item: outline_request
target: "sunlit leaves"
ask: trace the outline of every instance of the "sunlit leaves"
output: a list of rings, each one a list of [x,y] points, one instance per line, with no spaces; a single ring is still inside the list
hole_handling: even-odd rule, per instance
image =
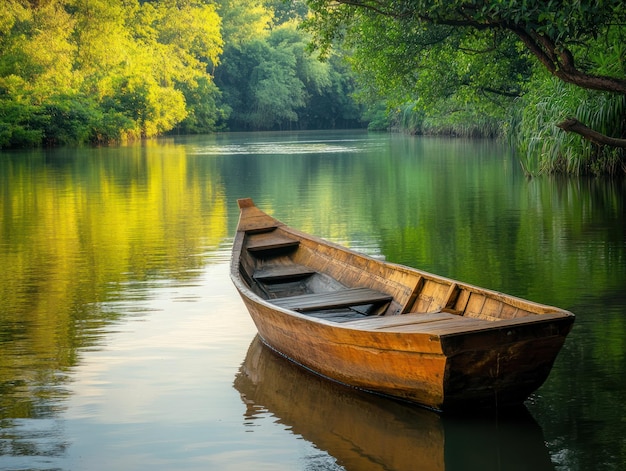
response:
[[[0,101],[8,101],[2,108],[16,110],[15,102],[22,102],[21,113],[5,113],[0,119],[0,131],[5,137],[0,146],[20,144],[16,137],[22,124],[16,117],[31,109],[30,127],[45,126],[44,139],[57,143],[116,140],[130,137],[151,136],[170,130],[183,120],[197,103],[187,103],[185,97],[215,102],[218,90],[205,84],[212,83],[212,72],[219,61],[223,45],[220,29],[221,21],[214,3],[201,0],[167,0],[155,2],[140,2],[136,0],[52,0],[45,2],[24,3],[12,0],[0,6],[5,14],[0,21]],[[89,111],[85,113],[66,114],[69,102],[69,109]],[[75,131],[76,126],[90,130],[87,134]],[[57,119],[48,113],[60,113],[65,119]],[[220,114],[215,106],[214,123]],[[201,122],[208,125],[212,120],[206,119]],[[44,123],[56,123],[52,128]],[[22,143],[33,143],[29,138]]]
[[[69,41],[74,22],[70,15],[64,10],[61,2],[51,1],[32,11],[17,2],[9,2],[0,6],[3,11],[3,18],[0,22],[2,30],[0,34],[0,77],[17,76],[23,79],[27,93],[37,93],[33,100],[40,101],[57,89],[68,90],[73,86],[72,58],[75,48]]]
[[[222,52],[223,41],[220,32],[221,20],[217,13],[214,5],[206,5],[199,1],[189,2],[178,2],[174,0],[168,0],[154,4],[147,3],[142,6],[140,14],[144,24],[140,26],[154,33],[140,41],[149,47],[159,45],[164,47],[162,57],[166,57],[173,65],[170,75],[177,69],[181,70],[179,80],[187,80],[182,71],[187,70],[188,75],[197,76],[199,71],[208,66],[212,69],[219,61],[219,57]]]
[[[273,17],[271,11],[266,8],[262,0],[216,0],[218,7],[218,12],[223,21],[222,35],[225,41],[229,46],[238,47],[247,42],[260,39],[266,37],[269,32],[269,28]]]

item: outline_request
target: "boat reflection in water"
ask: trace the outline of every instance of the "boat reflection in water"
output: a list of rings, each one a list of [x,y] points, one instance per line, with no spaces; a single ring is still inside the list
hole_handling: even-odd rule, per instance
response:
[[[542,430],[525,408],[512,412],[493,414],[488,417],[444,416],[423,408],[362,392],[324,379],[297,366],[266,347],[257,335],[252,342],[234,383],[247,407],[245,418],[246,423],[268,410],[280,423],[331,455],[347,470],[464,470],[527,470],[531,471],[554,470],[543,437]]]

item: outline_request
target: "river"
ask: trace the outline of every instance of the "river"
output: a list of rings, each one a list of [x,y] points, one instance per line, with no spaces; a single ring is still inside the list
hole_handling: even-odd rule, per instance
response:
[[[456,140],[358,132],[228,134],[167,138],[115,147],[28,150],[0,152],[0,470],[349,470],[622,470],[626,457],[626,182],[596,179],[526,178],[511,151],[504,144],[486,140]],[[525,409],[512,416],[489,412],[483,417],[451,417],[344,388],[300,370],[260,345],[254,327],[229,278],[230,249],[238,215],[237,198],[252,197],[257,205],[290,225],[376,256],[575,312],[577,319],[546,383],[527,401]]]

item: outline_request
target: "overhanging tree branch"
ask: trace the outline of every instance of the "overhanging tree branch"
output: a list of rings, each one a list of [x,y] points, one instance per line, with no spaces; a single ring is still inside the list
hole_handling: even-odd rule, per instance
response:
[[[413,27],[445,26],[507,33],[519,39],[531,55],[537,58],[549,73],[562,81],[585,89],[626,95],[626,77],[591,73],[576,62],[572,44],[576,41],[584,45],[586,41],[597,40],[600,35],[610,36],[612,26],[622,25],[626,17],[626,10],[619,0],[609,0],[603,8],[592,9],[590,5],[583,2],[575,7],[566,3],[559,7],[543,4],[541,0],[523,1],[500,2],[495,0],[480,2],[465,0],[451,0],[447,2],[428,2],[409,0],[308,0],[320,9],[345,6],[350,9],[364,9],[390,18],[401,23],[409,32]],[[607,136],[593,130],[572,117],[558,125],[563,130],[580,134],[584,138],[601,145],[626,148],[626,139]],[[516,90],[504,90],[488,85],[481,90],[489,94],[498,93],[510,96]],[[470,50],[465,47],[465,52],[471,53],[488,52],[489,49]]]
[[[586,126],[575,118],[569,118],[564,121],[556,125],[567,132],[573,132],[594,143],[600,145],[604,145],[614,147],[626,148],[626,139],[613,138],[600,133]]]
[[[425,6],[420,7],[410,4],[390,2],[379,0],[334,0],[330,3],[336,6],[341,5],[369,10],[378,14],[404,21],[412,19],[424,24],[443,25],[458,27],[469,27],[481,30],[500,30],[508,31],[516,35],[530,51],[551,74],[567,83],[573,84],[582,88],[608,92],[626,94],[626,79],[603,75],[590,74],[577,67],[572,52],[563,41],[558,41],[536,28],[528,27],[526,23],[516,22],[503,16],[486,19],[478,14],[478,8],[474,5],[466,4],[456,9],[431,11]]]
[[[573,84],[583,88],[609,92],[626,94],[626,80],[613,77],[588,74],[577,68],[571,51],[563,46],[559,46],[551,39],[544,35],[519,28],[513,25],[503,26],[516,34],[528,49],[546,68],[551,74],[567,83]]]

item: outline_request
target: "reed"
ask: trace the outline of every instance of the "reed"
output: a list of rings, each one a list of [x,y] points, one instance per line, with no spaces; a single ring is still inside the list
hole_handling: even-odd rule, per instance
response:
[[[396,109],[392,121],[392,130],[412,134],[475,138],[489,138],[500,137],[503,133],[503,119],[490,114],[470,109],[463,109],[451,111],[445,111],[438,113],[426,113],[416,108],[414,102],[409,102]]]
[[[497,138],[502,136],[503,132],[503,121],[498,117],[491,116],[486,114],[467,112],[460,112],[455,116],[443,116],[431,117],[425,120],[423,127],[423,133],[429,135],[434,135],[458,137],[469,138]]]
[[[624,169],[625,154],[623,150],[596,145],[573,133],[567,133],[555,126],[568,117],[575,117],[591,128],[606,135],[618,137],[623,134],[626,115],[626,96],[586,90],[566,84],[551,77],[544,78],[538,87],[535,83],[531,90],[521,101],[520,105],[512,116],[510,126],[512,139],[519,151],[521,165],[528,175],[551,173],[563,173],[576,175],[591,174],[616,174]]]
[[[416,103],[412,101],[403,104],[396,108],[391,114],[390,118],[392,130],[414,135],[423,134],[424,112],[416,107]]]

